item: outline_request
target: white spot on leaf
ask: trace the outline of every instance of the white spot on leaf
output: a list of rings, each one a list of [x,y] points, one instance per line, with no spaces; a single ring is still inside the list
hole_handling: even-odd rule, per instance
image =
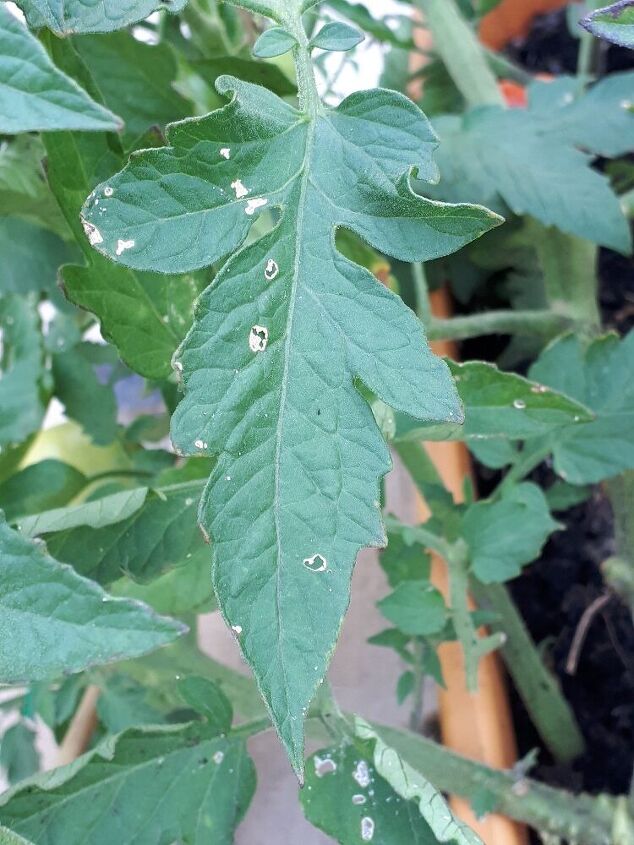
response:
[[[279,273],[279,266],[275,260],[269,259],[266,266],[264,275],[267,281],[271,281],[275,279]]]
[[[337,765],[331,758],[322,758],[317,755],[314,758],[315,773],[318,778],[320,778],[328,774],[334,773],[337,769]]]
[[[526,403],[523,399],[517,399],[513,401],[513,406],[515,409],[522,410],[526,408]]]
[[[265,206],[269,201],[265,198],[257,198],[249,200],[245,209],[245,213],[250,216],[252,216],[258,208]]]
[[[366,842],[372,840],[374,836],[375,827],[375,823],[371,817],[363,817],[361,821],[361,839]]]
[[[242,626],[238,625],[231,625],[232,629],[235,634],[239,636],[242,632]]]
[[[135,245],[135,240],[126,240],[120,239],[117,242],[116,253],[117,257],[123,254],[123,252],[134,247]]]
[[[230,159],[231,153],[230,148],[226,147],[220,149],[220,156],[228,160]]]
[[[212,759],[217,765],[221,764],[224,759],[224,752],[220,751],[216,751],[213,755]]]
[[[303,564],[309,569],[314,572],[322,572],[327,569],[328,563],[326,559],[322,555],[317,553],[303,560]]]
[[[103,243],[103,238],[100,232],[97,227],[93,224],[87,221],[82,218],[82,224],[90,244],[93,246]]]
[[[370,784],[370,775],[368,766],[366,760],[360,760],[357,764],[353,773],[353,777],[360,787],[364,789]]]
[[[367,799],[365,798],[367,797],[362,794],[356,794],[352,796],[352,803],[355,805],[361,805],[365,804]]]
[[[114,192],[112,187],[110,186],[105,186],[104,189],[104,194],[107,198],[112,196]]]
[[[208,445],[208,444],[201,439],[197,439],[194,444],[197,449],[202,450],[207,449]]]
[[[238,179],[231,183],[231,186],[235,193],[237,199],[241,199],[245,197],[249,194],[249,190],[245,187],[240,179]]]
[[[249,346],[252,352],[256,353],[265,351],[268,343],[269,333],[268,328],[257,325],[255,325],[250,329],[249,340]]]

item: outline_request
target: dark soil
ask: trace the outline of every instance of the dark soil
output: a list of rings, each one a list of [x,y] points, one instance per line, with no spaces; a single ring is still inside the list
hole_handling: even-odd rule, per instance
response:
[[[555,534],[547,545],[541,558],[511,584],[513,596],[536,642],[543,647],[546,660],[559,679],[564,693],[573,708],[587,744],[586,754],[567,765],[556,765],[546,751],[541,751],[534,776],[553,785],[592,792],[626,793],[629,788],[634,758],[634,627],[629,609],[614,596],[595,617],[588,629],[574,674],[568,674],[566,666],[573,639],[583,613],[595,600],[606,592],[600,569],[602,562],[614,552],[610,506],[599,488],[590,501],[558,516],[566,524],[566,530]],[[521,755],[542,745],[517,695],[513,692],[512,701]]]

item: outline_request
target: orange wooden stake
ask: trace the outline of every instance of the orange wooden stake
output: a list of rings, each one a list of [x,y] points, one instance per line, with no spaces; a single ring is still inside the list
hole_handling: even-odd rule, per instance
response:
[[[446,686],[439,694],[439,716],[443,744],[465,756],[497,768],[510,768],[518,758],[502,666],[497,654],[490,654],[480,661],[478,676],[478,690],[475,694],[467,691],[462,648],[459,643],[446,643],[438,650]],[[490,815],[481,820],[476,818],[468,801],[460,798],[451,798],[452,809],[480,835],[486,845],[527,845],[528,840],[526,828],[501,816]],[[458,502],[462,499],[464,481],[471,473],[470,455],[462,442],[438,442],[425,445],[445,484]],[[444,595],[448,597],[448,580],[446,564],[437,556],[433,556],[432,580]],[[438,317],[450,316],[449,299],[445,290],[431,294],[432,311]],[[437,354],[456,358],[455,344],[440,342],[431,345]],[[418,509],[421,520],[428,519],[429,511],[424,501],[420,498]]]
[[[553,11],[566,5],[570,0],[503,0],[500,4],[482,19],[480,30],[480,37],[485,45],[498,51],[513,39],[527,34],[533,19],[538,15]]]

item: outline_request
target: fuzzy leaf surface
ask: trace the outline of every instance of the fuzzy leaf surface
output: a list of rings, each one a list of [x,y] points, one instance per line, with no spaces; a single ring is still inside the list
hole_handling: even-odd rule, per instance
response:
[[[181,10],[186,4],[188,0],[101,0],[97,3],[92,0],[18,0],[17,4],[24,12],[30,27],[35,28],[47,27],[61,37],[75,33],[104,33],[124,28],[141,20],[157,10],[166,10],[175,13]]]
[[[154,845],[178,841],[192,845],[229,845],[233,842],[234,830],[247,809],[255,788],[255,771],[243,740],[234,736],[219,737],[212,728],[200,723],[187,726],[132,728],[107,739],[72,764],[35,777],[5,794],[0,800],[3,822],[38,845],[61,841],[68,845],[81,845],[89,841],[95,845]]]
[[[378,502],[378,481],[390,467],[388,450],[353,380],[357,377],[385,402],[420,419],[461,421],[461,410],[447,366],[429,352],[420,324],[402,302],[369,273],[337,252],[334,237],[337,226],[349,227],[376,248],[407,260],[424,260],[453,251],[495,225],[499,219],[481,207],[443,205],[414,195],[407,175],[413,165],[424,178],[433,178],[435,137],[422,113],[404,96],[383,90],[354,94],[333,110],[322,107],[313,116],[297,110],[264,89],[223,76],[216,85],[222,94],[235,93],[229,105],[205,117],[172,125],[168,131],[169,147],[137,153],[122,172],[108,180],[109,197],[98,187],[99,206],[89,199],[82,212],[87,225],[99,228],[98,250],[134,269],[184,273],[233,255],[198,301],[194,325],[176,357],[186,393],[172,420],[172,440],[180,453],[219,455],[199,510],[201,522],[214,542],[214,586],[226,620],[240,633],[240,641],[296,769],[302,770],[303,715],[325,671],[348,603],[351,572],[359,548],[385,543]],[[244,246],[257,211],[279,208],[279,219],[266,234]]]
[[[75,130],[119,130],[122,122],[112,113],[97,103],[69,77],[57,69],[40,43],[14,15],[2,4],[0,8],[0,132],[7,134],[36,131]]]
[[[96,584],[78,575],[71,567],[61,564],[47,553],[41,544],[31,541],[9,527],[2,516],[0,527],[0,682],[9,684],[49,679],[119,659],[138,656],[173,640],[184,631],[180,623],[157,615],[140,603],[111,598]]]

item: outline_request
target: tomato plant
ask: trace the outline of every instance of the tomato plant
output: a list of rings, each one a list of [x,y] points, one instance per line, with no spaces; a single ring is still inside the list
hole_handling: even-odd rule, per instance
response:
[[[498,651],[545,750],[562,764],[583,755],[585,740],[574,709],[524,622],[510,589],[564,524],[567,512],[604,485],[614,510],[616,549],[602,569],[609,597],[633,607],[634,334],[604,332],[598,299],[598,251],[630,256],[634,145],[634,70],[599,74],[596,36],[631,47],[631,2],[568,11],[579,54],[578,73],[545,80],[479,43],[477,26],[498,2],[422,0],[384,18],[348,0],[23,0],[0,7],[0,591],[0,705],[14,720],[1,739],[0,760],[11,787],[0,796],[0,843],[231,843],[257,788],[247,740],[273,727],[302,787],[298,797],[307,820],[336,842],[477,844],[482,841],[444,795],[466,797],[477,816],[496,812],[533,827],[547,841],[623,845],[634,841],[631,801],[624,795],[575,795],[528,777],[530,758],[505,771],[468,759],[421,733],[424,679],[445,686],[443,647],[459,644],[468,691],[476,693],[482,660]],[[387,586],[377,606],[389,626],[369,642],[395,651],[403,669],[395,693],[411,706],[410,729],[373,724],[364,713],[343,713],[326,676],[348,605],[355,558],[366,547],[378,548]],[[443,440],[467,451],[491,482],[477,501],[472,483],[457,500],[425,445]],[[251,672],[249,678],[201,652],[195,632],[199,614],[220,612]],[[396,454],[431,514],[417,525],[394,516],[384,482]],[[364,57],[362,41],[381,45],[382,86],[339,96],[339,77]],[[35,737],[43,721],[62,745],[58,767],[42,774]],[[476,341],[478,353],[440,357],[427,341]],[[439,317],[429,295],[449,288],[462,313]],[[447,591],[432,572],[442,565]]]

